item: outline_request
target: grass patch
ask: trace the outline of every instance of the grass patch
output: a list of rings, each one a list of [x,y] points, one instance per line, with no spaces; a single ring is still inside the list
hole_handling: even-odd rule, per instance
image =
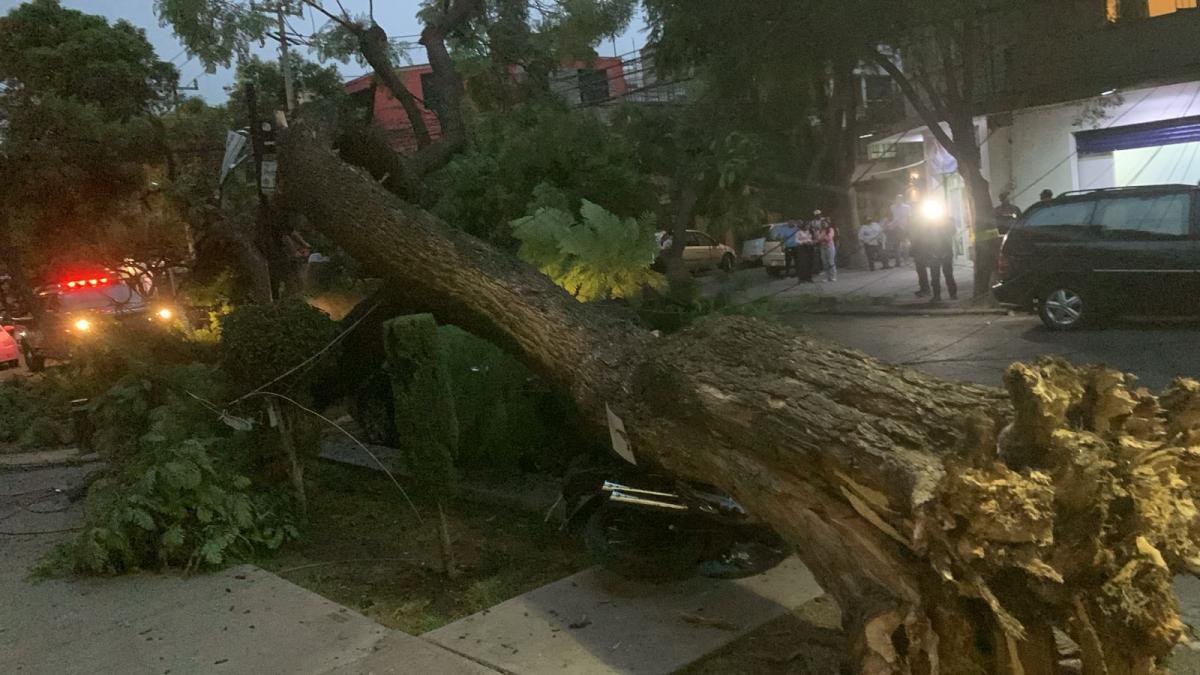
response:
[[[309,500],[309,522],[302,541],[286,546],[277,557],[262,562],[264,567],[303,587],[359,611],[383,625],[418,635],[573,573],[590,565],[579,542],[534,515],[456,500],[449,503],[447,511],[455,553],[464,572],[452,581],[439,574],[438,544],[432,522],[435,513],[432,500],[419,492],[410,492],[427,525],[422,526],[385,475],[364,469],[328,463],[312,467]]]

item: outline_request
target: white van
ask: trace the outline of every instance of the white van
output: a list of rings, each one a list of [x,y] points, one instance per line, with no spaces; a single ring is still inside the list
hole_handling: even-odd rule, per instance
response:
[[[768,275],[775,277],[782,276],[785,270],[784,243],[786,236],[781,232],[789,223],[784,222],[764,226],[764,249],[762,257],[762,264]]]

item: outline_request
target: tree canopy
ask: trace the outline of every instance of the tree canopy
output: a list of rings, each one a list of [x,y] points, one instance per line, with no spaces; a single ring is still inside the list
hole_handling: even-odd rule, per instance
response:
[[[0,113],[7,125],[0,149],[4,157],[0,195],[4,202],[6,265],[15,274],[24,268],[19,255],[25,252],[29,266],[37,268],[54,256],[68,256],[99,246],[102,240],[153,239],[153,214],[131,214],[128,201],[151,190],[147,166],[161,157],[161,135],[154,116],[172,102],[177,75],[173,66],[158,59],[142,30],[122,20],[110,25],[104,18],[64,8],[55,0],[34,0],[19,6],[0,19]]]

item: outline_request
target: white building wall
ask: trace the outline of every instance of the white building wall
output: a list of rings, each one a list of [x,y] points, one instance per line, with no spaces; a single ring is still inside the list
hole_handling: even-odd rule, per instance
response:
[[[1103,166],[1103,158],[1081,158],[1076,155],[1074,133],[1087,130],[1139,124],[1200,114],[1200,81],[1120,92],[1120,104],[1104,106],[1102,118],[1083,121],[1087,110],[1097,110],[1102,97],[1015,111],[1007,139],[997,130],[989,140],[992,159],[989,168],[995,197],[1003,185],[1010,182],[1015,187],[1013,201],[1023,208],[1035,202],[1041,190],[1048,188],[1056,194],[1089,186],[1098,186],[1109,176],[1117,177],[1111,166]],[[1003,151],[999,147],[1006,139],[1009,145],[1011,173],[1005,181],[1003,174]]]

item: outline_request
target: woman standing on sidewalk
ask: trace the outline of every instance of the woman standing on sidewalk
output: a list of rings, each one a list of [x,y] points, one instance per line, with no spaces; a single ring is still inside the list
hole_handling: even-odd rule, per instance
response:
[[[820,253],[822,266],[825,272],[826,281],[832,282],[837,280],[836,251],[836,229],[830,219],[821,217],[820,222],[820,229],[816,239],[816,244]],[[820,217],[820,210],[816,213]]]

